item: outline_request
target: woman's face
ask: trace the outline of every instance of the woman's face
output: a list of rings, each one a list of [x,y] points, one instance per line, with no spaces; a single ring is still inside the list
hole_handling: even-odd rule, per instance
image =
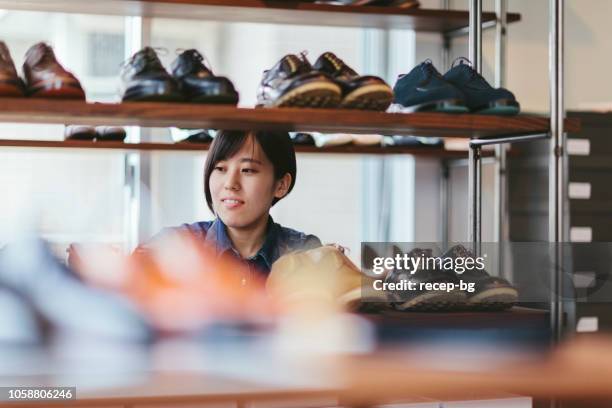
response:
[[[291,178],[288,174],[280,180],[275,180],[273,166],[254,137],[250,136],[246,140],[240,150],[233,156],[216,164],[210,176],[209,185],[215,212],[219,216],[226,226],[233,228],[248,228],[255,225],[265,217],[266,222],[272,201],[275,197],[281,198],[286,194]]]

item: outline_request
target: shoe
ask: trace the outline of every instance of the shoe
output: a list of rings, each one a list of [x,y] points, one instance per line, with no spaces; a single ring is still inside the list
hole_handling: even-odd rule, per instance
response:
[[[172,74],[177,83],[180,90],[186,100],[192,102],[237,105],[239,97],[232,82],[228,78],[220,76],[215,76],[211,70],[203,63],[204,58],[196,49],[190,49],[181,53],[172,64]]]
[[[470,61],[462,57],[455,60],[451,69],[444,75],[444,79],[462,91],[465,97],[465,102],[470,111],[481,114],[508,115],[514,115],[518,114],[520,110],[520,106],[513,93],[504,88],[493,88],[471,65]]]
[[[405,147],[413,147],[436,148],[444,148],[444,142],[442,138],[410,136],[394,135],[392,136],[385,136],[383,140],[383,146],[394,147],[392,146]]]
[[[327,75],[313,70],[305,55],[298,56],[291,54],[284,57],[270,70],[265,71],[258,92],[258,106],[269,107],[294,107],[327,108],[337,107],[342,99],[342,91],[339,85]]]
[[[4,42],[0,41],[0,97],[21,97],[25,95],[23,83],[18,75],[13,61],[8,48]]]
[[[466,113],[469,111],[465,104],[465,98],[462,92],[453,85],[446,81],[433,65],[430,60],[426,60],[407,74],[400,75],[394,87],[394,103],[390,110],[394,112],[410,112],[427,111],[451,113]]]
[[[343,96],[339,108],[385,111],[391,103],[393,99],[393,92],[389,85],[379,77],[373,76],[361,76],[334,54],[330,52],[326,52],[318,58],[313,67],[316,70],[327,74],[334,78],[341,87]]]
[[[123,127],[115,126],[99,126],[95,128],[96,141],[112,141],[121,142],[125,140],[126,136],[126,132]]]
[[[69,72],[58,62],[51,46],[44,43],[38,43],[30,48],[26,53],[23,68],[27,95],[33,97],[85,100],[85,93],[79,81],[73,74]]]
[[[312,137],[314,138],[315,144],[318,148],[337,146],[351,144],[353,141],[353,135],[349,134],[341,133],[333,134],[313,132]]]
[[[308,133],[290,133],[290,134],[293,144],[300,145],[315,145],[315,143],[314,139],[312,135]]]
[[[136,53],[127,61],[123,65],[120,76],[121,75],[122,101],[152,101],[165,102],[180,101],[184,99],[179,91],[177,83],[168,73],[163,66],[154,49],[150,47],[146,47]]]
[[[52,332],[73,335],[87,335],[109,340],[145,342],[149,340],[152,334],[146,321],[133,304],[121,296],[86,286],[74,277],[74,273],[55,258],[47,244],[37,239],[23,239],[17,242],[9,244],[0,250],[0,287],[6,288],[30,305],[43,322],[45,327],[51,328]]]
[[[387,291],[388,298],[395,309],[405,311],[446,311],[455,310],[466,302],[466,294],[458,289],[444,290],[440,288],[453,284],[452,288],[459,288],[459,279],[453,274],[440,269],[435,265],[420,265],[416,272],[405,270],[395,270],[385,276],[385,283],[396,283],[411,282],[414,286],[414,290],[403,290]],[[406,254],[410,258],[436,259],[433,250],[416,248]],[[428,290],[420,286],[430,284],[444,285],[436,290]],[[399,248],[394,247],[394,256],[405,254]]]
[[[385,292],[374,290],[373,282],[374,278],[367,276],[335,245],[326,245],[313,249],[293,252],[281,257],[274,263],[266,282],[266,289],[280,304],[285,310],[333,310],[337,308],[351,311],[387,307]]]
[[[471,310],[480,310],[493,311],[509,309],[516,304],[518,297],[518,290],[503,278],[490,276],[484,269],[475,269],[465,270],[462,274],[456,273],[457,277],[467,283],[474,283],[474,292],[470,293],[466,293],[467,298],[466,307]],[[459,258],[475,258],[473,253],[461,245],[456,245],[448,250],[442,257],[443,259],[450,258],[454,259]]]
[[[213,141],[213,137],[211,135],[208,130],[199,130],[194,133],[190,135],[186,138],[180,141],[182,143],[210,143]]]
[[[86,140],[93,141],[96,137],[96,130],[93,126],[77,125],[69,125],[65,127],[64,136],[66,140]]]
[[[320,4],[343,5],[353,5],[376,6],[387,6],[403,8],[413,8],[421,6],[419,0],[319,0],[315,2]]]

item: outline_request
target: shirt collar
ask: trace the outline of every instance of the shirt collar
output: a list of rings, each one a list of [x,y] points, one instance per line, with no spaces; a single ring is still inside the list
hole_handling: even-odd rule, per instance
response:
[[[266,230],[264,243],[256,255],[250,259],[262,258],[269,270],[273,262],[277,259],[279,254],[278,241],[278,236],[280,232],[280,226],[274,222],[270,215],[268,221]],[[215,246],[218,256],[230,250],[235,254],[239,256],[238,252],[234,247],[227,233],[227,228],[220,218],[216,218],[211,225],[206,235],[205,241]]]

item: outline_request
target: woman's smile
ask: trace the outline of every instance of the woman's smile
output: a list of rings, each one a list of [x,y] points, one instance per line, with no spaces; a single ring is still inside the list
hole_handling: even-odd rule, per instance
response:
[[[237,209],[243,206],[245,203],[244,201],[237,198],[232,198],[228,197],[226,198],[222,198],[221,201],[226,209],[233,210],[233,209]]]

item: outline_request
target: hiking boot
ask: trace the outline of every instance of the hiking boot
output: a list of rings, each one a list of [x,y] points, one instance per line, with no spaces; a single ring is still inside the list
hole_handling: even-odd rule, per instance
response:
[[[203,63],[204,57],[196,49],[190,49],[181,53],[172,64],[172,74],[178,84],[179,89],[187,101],[193,102],[219,104],[224,104],[237,105],[239,97],[238,93],[235,89],[233,84],[228,78],[220,76],[215,76],[210,68]]]
[[[5,97],[19,97],[24,96],[24,88],[22,80],[19,78],[13,61],[8,48],[4,42],[0,41],[0,96]]]
[[[472,66],[468,59],[461,57],[454,61],[451,69],[444,75],[444,79],[462,91],[464,95],[466,104],[471,112],[482,114],[507,115],[514,115],[518,114],[520,110],[520,106],[513,93],[504,88],[493,88]]]
[[[339,108],[359,109],[385,111],[393,100],[393,92],[389,85],[381,78],[374,76],[361,76],[334,54],[330,52],[324,52],[317,60],[313,66],[315,70],[328,74],[342,87],[342,99]]]
[[[394,87],[394,92],[395,98],[392,107],[392,111],[399,112],[408,112],[427,111],[453,113],[465,113],[469,111],[465,104],[465,99],[463,93],[453,85],[446,81],[433,65],[430,59],[417,66],[407,74],[400,75]]]
[[[327,108],[337,107],[342,99],[342,91],[340,86],[326,74],[314,70],[303,53],[300,57],[290,54],[284,57],[272,68],[264,72],[263,78],[258,91],[258,105],[265,107],[294,107]]]
[[[465,292],[458,290],[460,280],[453,274],[447,272],[436,266],[433,261],[419,266],[416,272],[409,270],[394,270],[386,275],[384,282],[387,284],[392,283],[411,283],[414,287],[404,290],[388,290],[387,295],[394,308],[398,310],[417,311],[445,311],[457,309],[466,302]],[[437,258],[432,249],[415,248],[407,254],[409,258],[433,259]],[[399,248],[394,247],[395,255],[404,253]]]
[[[26,92],[28,96],[46,98],[75,99],[85,100],[85,93],[79,81],[73,74],[69,72],[58,62],[51,46],[44,43],[38,43],[31,47],[26,53],[23,68],[24,76],[26,84]]]
[[[120,76],[121,75],[122,101],[180,101],[184,99],[178,89],[177,83],[168,73],[163,66],[154,49],[150,47],[146,47],[136,53],[127,61],[123,65]]]
[[[471,270],[467,269],[462,273],[455,272],[457,278],[469,284],[474,283],[474,291],[465,293],[467,297],[466,308],[473,310],[493,311],[509,309],[516,304],[518,297],[518,290],[503,278],[490,276],[484,269],[477,269],[475,268]],[[461,258],[469,258],[476,259],[473,253],[461,245],[456,245],[448,250],[442,257],[444,259],[450,258],[454,259]]]

